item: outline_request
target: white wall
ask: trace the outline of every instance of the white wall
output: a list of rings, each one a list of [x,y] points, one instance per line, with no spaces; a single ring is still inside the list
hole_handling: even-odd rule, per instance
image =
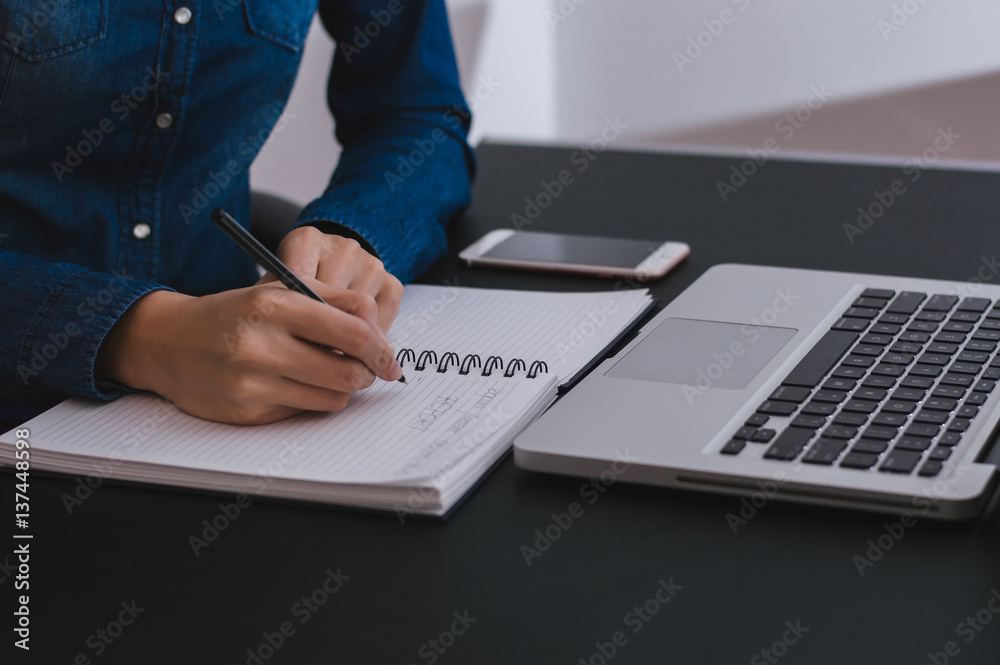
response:
[[[836,2],[796,0],[448,0],[464,88],[475,111],[473,138],[570,142],[583,141],[597,135],[609,117],[628,125],[621,144],[758,147],[769,137],[779,137],[782,148],[905,156],[924,149],[938,127],[952,126],[962,136],[947,158],[1000,160],[1000,133],[995,129],[1000,110],[1000,3],[989,0],[840,0]],[[265,147],[252,172],[255,187],[281,193],[304,204],[324,188],[337,154],[324,98],[324,86],[333,46],[320,26],[314,25],[307,45],[304,66],[289,106],[290,122]],[[828,92],[830,97],[788,139],[775,128],[784,116],[817,99],[813,89]]]

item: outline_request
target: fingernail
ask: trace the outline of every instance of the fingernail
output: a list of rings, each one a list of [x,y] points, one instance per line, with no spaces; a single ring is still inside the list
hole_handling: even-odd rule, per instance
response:
[[[388,371],[387,376],[390,381],[394,381],[400,379],[403,374],[401,367],[398,362],[398,361],[394,360]]]

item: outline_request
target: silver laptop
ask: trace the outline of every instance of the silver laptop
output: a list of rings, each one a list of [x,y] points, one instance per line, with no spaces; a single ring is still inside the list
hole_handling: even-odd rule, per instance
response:
[[[1000,353],[1000,286],[984,285],[974,274],[968,283],[740,265],[720,265],[709,270],[641,329],[633,342],[599,366],[516,439],[514,447],[517,466],[531,470],[748,496],[756,506],[773,499],[948,519],[966,519],[981,513],[996,489],[1000,456],[992,445],[1000,414]]]

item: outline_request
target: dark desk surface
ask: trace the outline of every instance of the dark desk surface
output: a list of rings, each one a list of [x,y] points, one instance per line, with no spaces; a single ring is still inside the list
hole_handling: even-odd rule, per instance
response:
[[[68,663],[83,653],[94,663],[594,663],[769,663],[914,663],[930,662],[929,652],[963,665],[999,662],[1000,634],[1000,599],[1000,518],[955,525],[924,522],[897,531],[896,517],[768,503],[734,535],[726,519],[741,508],[737,498],[616,484],[591,504],[580,492],[585,481],[519,471],[508,458],[447,522],[398,521],[396,516],[255,500],[230,521],[219,508],[234,498],[114,485],[102,486],[68,515],[62,496],[75,490],[73,479],[32,479],[32,656],[4,662]],[[1000,282],[994,255],[1000,248],[1000,176],[978,172],[926,171],[915,183],[900,168],[770,161],[724,202],[715,185],[744,159],[617,152],[601,154],[580,173],[581,155],[565,149],[486,145],[481,147],[475,206],[451,228],[452,253],[424,281],[456,280],[460,285],[572,290],[608,287],[604,281],[461,268],[454,253],[487,230],[504,226],[565,169],[575,180],[526,228],[686,240],[693,248],[690,261],[651,289],[662,300],[670,300],[713,263],[746,262],[963,280],[981,275]],[[852,245],[843,228],[898,179],[906,190]],[[576,501],[584,511],[529,567],[521,551]],[[0,551],[5,627],[13,609],[12,546]],[[195,557],[189,538],[202,535],[205,519],[226,527]],[[860,576],[855,561],[880,539],[892,546]],[[681,586],[665,605],[654,599],[661,580]],[[12,513],[13,476],[2,474],[2,497]],[[142,610],[133,621],[121,607],[134,601]],[[13,639],[4,629],[5,650]]]

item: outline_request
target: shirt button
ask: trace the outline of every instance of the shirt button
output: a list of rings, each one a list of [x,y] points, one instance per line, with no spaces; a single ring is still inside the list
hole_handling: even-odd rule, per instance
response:
[[[162,129],[167,129],[172,126],[173,120],[173,116],[169,113],[163,113],[157,116],[156,121],[157,126]]]
[[[175,11],[174,18],[177,23],[181,25],[185,25],[189,22],[192,17],[192,13],[190,9],[186,7],[181,7]]]
[[[151,234],[151,229],[149,225],[145,223],[139,223],[134,226],[132,230],[134,237],[141,240],[146,238]]]

